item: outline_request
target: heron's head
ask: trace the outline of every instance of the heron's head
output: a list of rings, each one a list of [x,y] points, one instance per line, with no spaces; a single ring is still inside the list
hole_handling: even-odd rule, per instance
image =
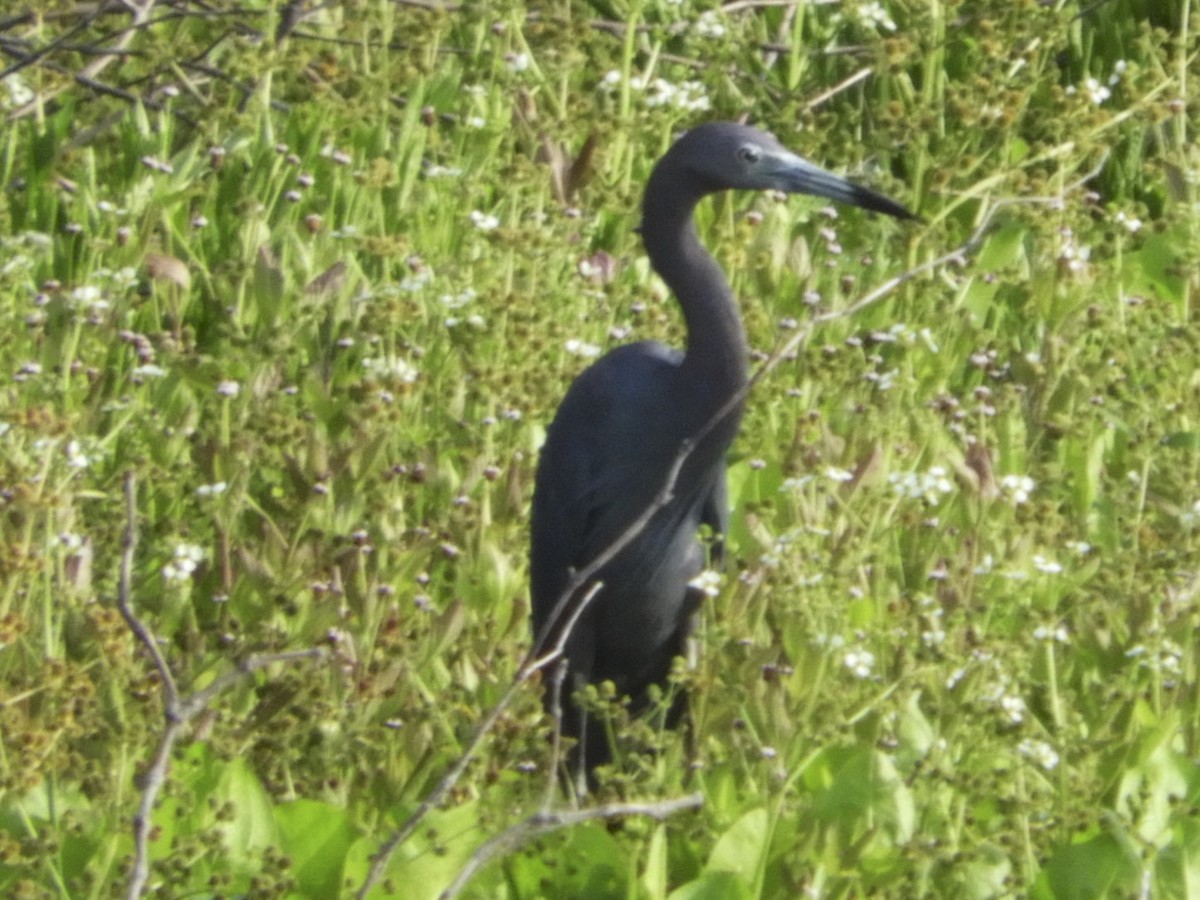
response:
[[[826,171],[788,150],[772,135],[751,127],[725,122],[703,124],[689,131],[675,143],[660,164],[672,164],[704,194],[727,189],[772,190],[813,195],[905,219],[917,218],[902,205],[880,194]]]

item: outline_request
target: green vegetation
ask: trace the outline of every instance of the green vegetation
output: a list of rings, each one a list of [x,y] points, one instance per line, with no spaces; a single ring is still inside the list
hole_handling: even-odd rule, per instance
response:
[[[352,895],[380,845],[433,789],[509,685],[527,649],[526,524],[537,447],[559,398],[592,351],[651,336],[679,344],[683,327],[635,235],[641,184],[674,133],[697,121],[746,115],[810,158],[897,197],[925,217],[916,225],[762,196],[722,196],[701,209],[701,232],[730,273],[760,362],[819,314],[843,308],[886,280],[954,249],[992,214],[981,246],[850,316],[819,322],[796,352],[756,385],[731,464],[731,561],[702,622],[698,668],[679,672],[697,697],[694,766],[684,736],[629,724],[657,754],[629,754],[594,802],[657,802],[701,792],[701,810],[576,824],[484,865],[465,890],[471,897],[1190,897],[1200,892],[1200,150],[1196,149],[1197,7],[1189,0],[1002,0],[764,5],[625,0],[523,4],[354,2],[317,8],[280,41],[281,4],[238,4],[53,7],[4,19],[0,148],[0,893],[14,897],[106,897],[125,893],[134,854],[133,820],[164,728],[162,678],[118,610],[128,472],[137,478],[137,528],[128,595],[183,692],[225,685],[182,729],[153,815],[149,886],[165,897]],[[551,756],[537,688],[520,690],[453,791],[399,848],[374,896],[436,897],[484,841],[542,808]],[[326,655],[236,672],[249,658],[317,647]]]

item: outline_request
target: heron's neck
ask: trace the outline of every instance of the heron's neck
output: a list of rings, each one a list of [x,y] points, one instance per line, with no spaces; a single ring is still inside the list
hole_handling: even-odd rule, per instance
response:
[[[684,383],[706,388],[706,392],[718,406],[744,387],[748,379],[747,342],[733,293],[720,267],[699,241],[691,214],[700,196],[669,177],[651,177],[644,200],[642,232],[651,264],[670,288],[681,306],[687,324],[687,349],[680,371]]]

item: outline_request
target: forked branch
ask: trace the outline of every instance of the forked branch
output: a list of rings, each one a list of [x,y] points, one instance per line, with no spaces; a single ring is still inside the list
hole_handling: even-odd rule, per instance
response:
[[[117,607],[124,620],[153,660],[163,687],[164,727],[152,760],[141,781],[141,795],[134,821],[134,859],[125,895],[128,900],[135,900],[145,893],[150,873],[149,857],[153,811],[158,794],[165,783],[173,749],[183,730],[195,716],[205,710],[217,695],[255,671],[275,663],[324,658],[327,654],[323,648],[251,656],[239,662],[236,669],[217,678],[204,689],[181,696],[177,684],[153,634],[135,612],[133,606],[132,575],[138,537],[137,518],[136,475],[130,470],[124,477],[124,492],[126,521],[123,538],[118,587]]]

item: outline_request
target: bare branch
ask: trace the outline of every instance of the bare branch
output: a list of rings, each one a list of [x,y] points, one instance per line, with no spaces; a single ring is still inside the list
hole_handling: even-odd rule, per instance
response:
[[[178,691],[176,683],[155,638],[134,612],[132,605],[132,569],[138,540],[136,494],[136,477],[134,471],[126,471],[124,479],[124,493],[126,509],[126,524],[123,536],[117,599],[117,607],[124,620],[150,654],[163,685],[166,710],[173,711],[178,705]]]
[[[151,631],[134,612],[132,597],[132,571],[138,542],[136,477],[133,471],[127,471],[124,478],[126,521],[122,542],[117,602],[117,607],[125,622],[151,656],[163,686],[164,727],[152,761],[140,780],[141,796],[133,824],[135,842],[133,863],[125,895],[128,900],[136,900],[145,894],[150,873],[149,858],[154,805],[166,779],[173,749],[186,725],[221,692],[259,669],[274,663],[323,658],[328,654],[324,647],[274,654],[252,656],[242,661],[236,670],[223,674],[202,690],[180,697],[177,684]]]
[[[76,74],[75,78],[80,84],[94,83],[97,78],[118,56],[120,51],[126,48],[136,33],[148,19],[154,7],[156,0],[145,0],[141,5],[131,0],[123,0],[123,5],[133,13],[131,23],[121,34],[109,53],[105,54],[94,60]],[[65,84],[43,95],[37,97],[10,113],[8,119],[12,121],[22,118],[44,107],[45,103],[67,89]]]
[[[702,807],[704,800],[702,793],[693,794],[654,803],[609,804],[582,810],[554,812],[540,811],[491,838],[475,851],[453,881],[439,896],[439,900],[452,900],[459,895],[478,871],[494,858],[517,850],[543,835],[593,821],[604,821],[631,816],[646,816],[660,821],[677,813]]]

